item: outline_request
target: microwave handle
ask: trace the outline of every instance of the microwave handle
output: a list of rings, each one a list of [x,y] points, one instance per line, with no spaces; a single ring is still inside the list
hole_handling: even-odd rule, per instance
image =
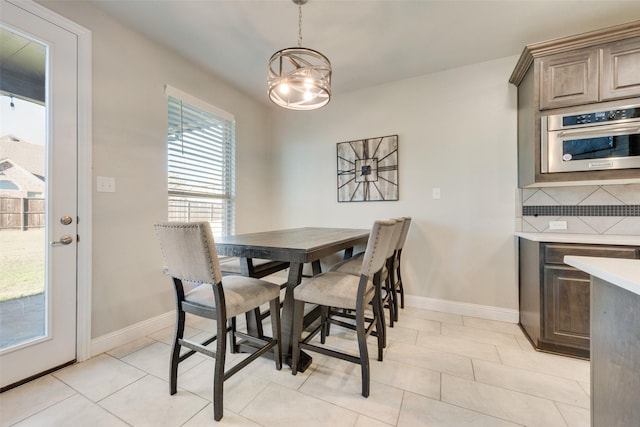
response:
[[[608,135],[616,135],[623,134],[631,132],[640,132],[640,126],[633,126],[635,127],[618,128],[614,130],[607,132],[603,132],[602,128],[597,128],[589,130],[580,129],[578,130],[571,130],[557,132],[559,137],[568,136],[588,136],[595,133],[605,133]]]

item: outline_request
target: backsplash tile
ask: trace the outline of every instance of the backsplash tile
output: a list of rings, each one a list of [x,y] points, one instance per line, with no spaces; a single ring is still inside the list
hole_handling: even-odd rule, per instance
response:
[[[559,206],[550,206],[546,205],[538,206],[527,206],[522,207],[522,212],[524,216],[609,216],[618,216],[622,217],[633,216],[640,216],[640,205],[577,205],[569,206],[565,205]]]
[[[625,184],[621,185],[551,187],[520,189],[517,194],[519,199],[515,205],[522,207],[521,212],[516,214],[516,227],[519,231],[528,232],[617,235],[640,235],[640,184]],[[549,230],[549,221],[567,221],[567,230]]]

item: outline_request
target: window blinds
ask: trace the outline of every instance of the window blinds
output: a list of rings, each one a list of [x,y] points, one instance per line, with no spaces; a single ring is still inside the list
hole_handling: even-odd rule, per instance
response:
[[[233,234],[234,228],[234,204],[235,126],[233,118],[219,116],[190,104],[179,98],[168,94],[168,171],[169,221],[210,221],[214,235],[221,236]]]

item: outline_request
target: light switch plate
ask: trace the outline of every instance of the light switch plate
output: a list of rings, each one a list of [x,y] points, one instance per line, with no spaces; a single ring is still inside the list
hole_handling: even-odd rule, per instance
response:
[[[97,179],[97,192],[114,192],[116,191],[115,186],[115,178],[113,177],[104,177],[98,176]]]
[[[440,199],[441,197],[441,189],[436,187],[432,188],[432,198],[435,199]]]

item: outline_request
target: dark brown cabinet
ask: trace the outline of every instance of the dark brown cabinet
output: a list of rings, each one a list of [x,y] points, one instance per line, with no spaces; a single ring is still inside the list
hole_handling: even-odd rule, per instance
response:
[[[583,49],[573,52],[563,53],[540,58],[540,110],[592,103],[597,102],[599,97],[598,88],[598,63],[599,51],[595,49]]]
[[[540,110],[582,105],[619,99],[640,96],[640,36],[590,48],[560,53],[539,58],[540,70]]]
[[[600,87],[601,99],[606,100],[640,96],[640,37],[637,37],[607,44],[602,49],[602,61]]]
[[[542,173],[542,118],[547,115],[584,111],[586,106],[605,105],[615,106],[625,105],[623,100],[629,100],[629,104],[638,104],[640,95],[640,20],[629,23],[563,38],[527,45],[524,50],[509,80],[513,84],[518,87],[518,182],[520,188],[536,185],[540,183],[573,182],[588,180],[612,180],[635,179],[640,177],[638,169],[576,171],[560,173]]]
[[[543,306],[542,321],[544,325],[542,338],[545,345],[551,345],[563,348],[569,346],[577,355],[588,357],[590,328],[590,281],[589,276],[571,267],[545,265],[543,273]]]
[[[629,246],[615,246],[549,243],[532,241],[520,237],[520,325],[534,346],[539,350],[585,358],[589,358],[590,346],[590,275],[565,264],[563,260],[565,255],[571,255],[635,259],[639,258],[640,248]]]

